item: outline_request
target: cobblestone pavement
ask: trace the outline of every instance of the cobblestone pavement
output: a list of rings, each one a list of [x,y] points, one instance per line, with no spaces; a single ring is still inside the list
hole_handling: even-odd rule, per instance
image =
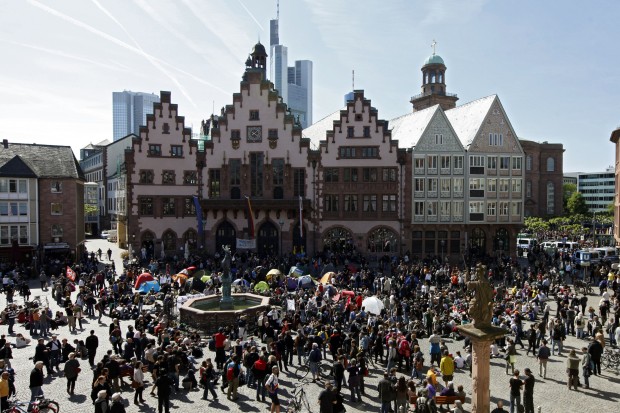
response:
[[[567,339],[562,357],[552,357],[548,365],[547,379],[538,378],[538,366],[534,357],[525,355],[525,351],[519,348],[516,367],[522,372],[525,367],[530,367],[536,376],[534,403],[544,412],[616,411],[620,397],[620,376],[604,369],[602,377],[591,376],[589,390],[569,391],[566,385],[565,360],[569,349],[579,349],[586,343],[571,336]],[[235,402],[229,401],[221,394],[219,403],[201,400],[202,390],[189,393],[182,392],[172,396],[172,409],[176,412],[189,412],[197,408],[239,412],[254,412],[267,411],[270,404],[255,401],[255,390],[243,386],[239,392],[239,400]],[[75,395],[70,397],[66,392],[66,380],[57,374],[45,379],[44,390],[46,396],[59,401],[62,412],[94,411],[89,395],[93,377],[87,361],[81,361],[82,370],[76,386]],[[29,374],[34,364],[28,359],[34,355],[34,346],[32,342],[28,347],[14,350],[13,366],[17,372],[16,383],[19,399],[26,400],[30,397]],[[351,403],[348,390],[343,390],[347,412],[380,412],[376,386],[381,372],[381,368],[371,369],[371,376],[366,379],[366,396],[361,403]],[[70,334],[66,326],[54,331],[60,339],[67,338],[71,341],[75,338],[85,339],[91,329],[96,330],[101,346],[97,353],[99,357],[112,347],[107,340],[108,318],[104,317],[103,324],[98,324],[96,319],[85,319],[84,330],[74,334]],[[493,403],[500,399],[507,402],[509,394],[508,383],[510,376],[506,375],[503,359],[491,360],[491,394]],[[132,404],[132,389],[128,385],[122,390],[128,412],[148,412],[156,410],[157,400],[145,391],[146,405],[138,406]],[[283,372],[280,377],[281,397],[283,412],[292,390],[297,381],[291,373]],[[317,384],[307,384],[306,389],[313,412],[319,412],[317,397],[322,387]],[[471,382],[468,372],[456,371],[454,379],[455,385],[463,384],[466,392],[471,395]],[[105,241],[97,240],[87,242],[87,248],[96,250]],[[451,353],[461,349],[462,342],[447,342]],[[32,296],[45,295],[38,287],[38,283],[32,282]],[[28,332],[20,325],[14,330],[28,337]],[[427,341],[422,339],[422,348],[427,354],[429,347]],[[4,308],[6,300],[3,294],[0,299],[0,307]],[[590,303],[598,303],[598,297],[590,296]],[[7,327],[3,325],[0,329],[1,334],[7,334]],[[56,306],[50,296],[48,300],[54,310]],[[468,399],[464,406],[467,411],[471,406]],[[552,303],[552,317],[555,313],[555,304]],[[130,323],[126,321],[121,323],[124,328]],[[119,249],[114,248],[114,254],[118,256]],[[22,298],[17,296],[17,302],[22,304]]]

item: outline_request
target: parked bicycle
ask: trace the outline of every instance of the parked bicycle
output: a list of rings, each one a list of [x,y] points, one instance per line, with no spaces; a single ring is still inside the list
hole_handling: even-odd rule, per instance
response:
[[[42,397],[37,397],[35,401],[31,402],[23,402],[15,399],[9,400],[9,408],[2,413],[59,413],[59,405],[56,401],[52,400]]]
[[[616,370],[620,369],[620,349],[615,348],[609,349],[607,347],[601,357],[601,363],[606,369],[611,370]]]
[[[291,396],[287,404],[286,411],[288,413],[299,413],[305,408],[307,412],[311,413],[310,404],[305,391],[304,386],[308,385],[311,382],[308,380],[301,380],[300,383],[296,384]]]

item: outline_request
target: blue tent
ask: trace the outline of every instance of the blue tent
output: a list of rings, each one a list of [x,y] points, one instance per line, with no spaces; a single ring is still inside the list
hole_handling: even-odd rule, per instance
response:
[[[158,282],[156,281],[148,281],[143,283],[142,283],[138,289],[139,292],[143,293],[147,293],[151,291],[152,290],[154,290],[154,292],[159,292],[160,290],[160,286]]]

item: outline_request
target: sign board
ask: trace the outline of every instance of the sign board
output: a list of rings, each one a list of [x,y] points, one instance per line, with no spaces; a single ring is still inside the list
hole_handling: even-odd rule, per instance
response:
[[[237,238],[236,241],[236,248],[239,249],[256,249],[256,240],[254,239],[241,239]]]

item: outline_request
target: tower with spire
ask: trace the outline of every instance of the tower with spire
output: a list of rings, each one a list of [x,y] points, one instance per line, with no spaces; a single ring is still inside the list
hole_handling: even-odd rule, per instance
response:
[[[412,97],[410,101],[413,106],[413,112],[418,111],[439,104],[443,110],[448,110],[454,108],[458,99],[457,94],[448,93],[446,90],[445,76],[446,68],[444,61],[440,56],[436,54],[436,46],[437,42],[433,40],[431,45],[433,49],[433,54],[427,58],[421,70],[423,75],[423,80],[420,94]]]

